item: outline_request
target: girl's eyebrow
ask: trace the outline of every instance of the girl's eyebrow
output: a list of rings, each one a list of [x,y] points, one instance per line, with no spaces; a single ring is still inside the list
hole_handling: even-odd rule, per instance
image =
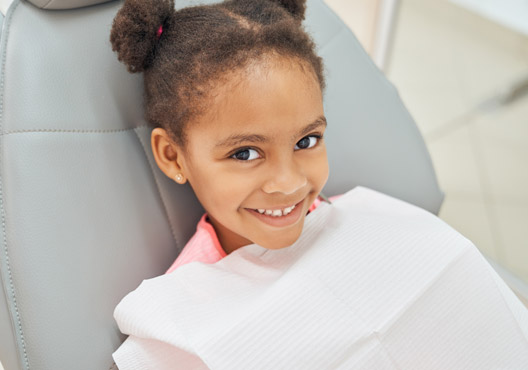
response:
[[[267,137],[262,135],[254,134],[233,134],[216,144],[214,148],[222,147],[226,147],[235,146],[244,142],[267,142],[272,141]],[[294,137],[294,139],[300,136],[302,136],[321,126],[327,127],[327,122],[325,116],[320,116],[313,122],[309,124],[298,132]]]

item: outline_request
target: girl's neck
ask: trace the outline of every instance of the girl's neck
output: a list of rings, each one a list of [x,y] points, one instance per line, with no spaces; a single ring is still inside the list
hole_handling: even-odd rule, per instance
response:
[[[221,223],[217,222],[214,218],[209,215],[206,216],[206,221],[210,223],[213,227],[216,233],[218,239],[222,248],[228,256],[232,252],[242,247],[253,243],[253,242],[243,237],[224,227]]]

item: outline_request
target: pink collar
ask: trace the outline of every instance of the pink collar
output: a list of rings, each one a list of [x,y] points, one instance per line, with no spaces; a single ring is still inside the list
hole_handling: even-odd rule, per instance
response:
[[[207,216],[207,212],[201,218],[198,223],[197,225],[197,229],[201,228],[208,232],[215,248],[223,258],[227,255],[226,253],[221,246],[216,233],[212,225],[206,220]]]

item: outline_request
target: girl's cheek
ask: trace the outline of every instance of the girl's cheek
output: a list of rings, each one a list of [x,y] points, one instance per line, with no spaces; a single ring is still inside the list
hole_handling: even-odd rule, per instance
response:
[[[327,156],[325,147],[321,151],[318,155],[311,158],[308,164],[308,173],[310,173],[310,177],[317,183],[326,183],[329,175],[329,168]]]
[[[246,197],[251,191],[254,186],[252,182],[254,181],[254,177],[237,171],[230,171],[230,169],[216,173],[214,176],[210,177],[208,182],[212,200],[215,207],[225,210],[238,208]]]

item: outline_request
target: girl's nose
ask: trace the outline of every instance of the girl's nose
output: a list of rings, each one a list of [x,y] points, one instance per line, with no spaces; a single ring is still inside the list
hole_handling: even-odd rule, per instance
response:
[[[268,169],[267,178],[261,189],[267,193],[279,192],[288,195],[296,192],[307,184],[307,178],[300,166],[292,160],[283,160],[278,162],[275,166],[273,166]]]

